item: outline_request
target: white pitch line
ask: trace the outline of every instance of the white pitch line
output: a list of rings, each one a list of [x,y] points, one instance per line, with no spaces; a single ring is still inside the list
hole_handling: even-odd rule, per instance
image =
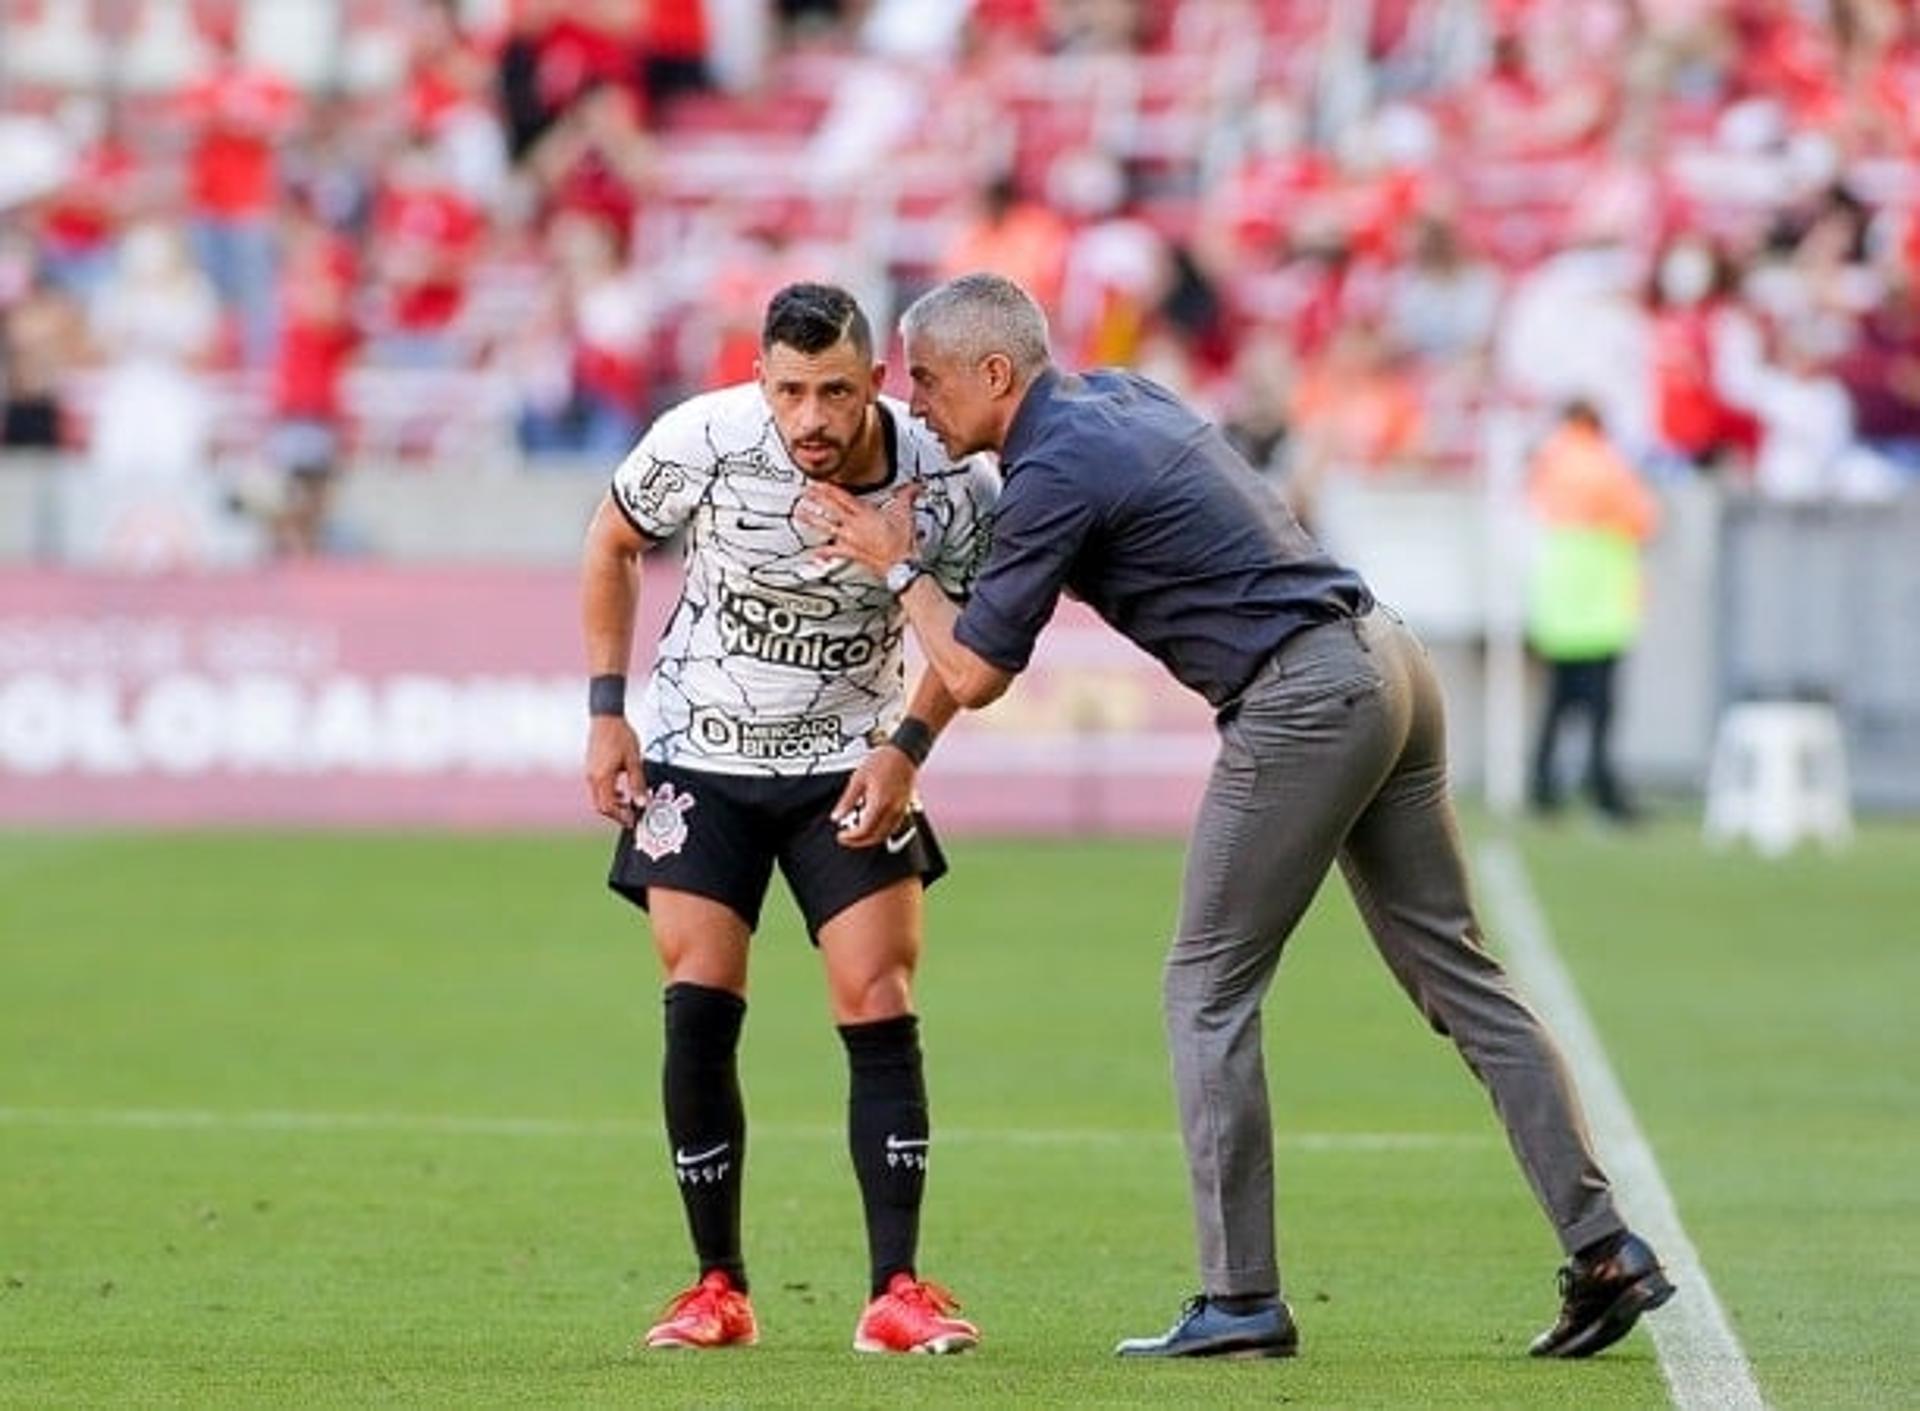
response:
[[[1573,981],[1557,953],[1549,925],[1531,887],[1523,861],[1509,840],[1488,841],[1479,851],[1480,870],[1512,970],[1560,1042],[1575,1073],[1595,1138],[1636,1230],[1654,1246],[1679,1292],[1673,1301],[1646,1320],[1673,1403],[1684,1411],[1757,1410],[1766,1407],[1746,1356],[1680,1218],[1678,1208]]]
[[[658,1123],[633,1119],[575,1119],[473,1115],[257,1110],[38,1107],[0,1106],[0,1126],[105,1128],[176,1132],[197,1131],[323,1132],[377,1131],[405,1134],[511,1137],[652,1137],[658,1130]],[[942,1143],[1036,1147],[1117,1146],[1176,1146],[1174,1131],[1084,1128],[1040,1129],[978,1129],[937,1127],[935,1136]],[[1425,1149],[1473,1148],[1488,1145],[1492,1138],[1472,1133],[1426,1132],[1305,1131],[1280,1135],[1280,1146],[1307,1152],[1386,1152]],[[844,1140],[845,1127],[823,1124],[753,1123],[750,1132],[785,1139]]]

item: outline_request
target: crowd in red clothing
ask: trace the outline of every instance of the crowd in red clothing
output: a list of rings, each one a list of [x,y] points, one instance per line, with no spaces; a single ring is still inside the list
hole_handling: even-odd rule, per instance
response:
[[[976,0],[972,7],[792,0],[770,6],[760,51],[745,71],[700,0],[519,0],[498,9],[431,0],[358,7],[404,37],[384,85],[302,88],[255,60],[228,4],[200,0],[203,50],[191,78],[168,94],[87,103],[64,180],[8,215],[32,237],[0,250],[9,439],[83,444],[92,432],[87,383],[119,350],[74,334],[115,287],[129,234],[155,225],[181,231],[222,314],[216,338],[178,345],[191,370],[264,396],[283,457],[313,469],[366,444],[379,379],[470,378],[476,391],[433,416],[493,416],[529,452],[614,456],[664,401],[750,369],[760,301],[784,279],[840,278],[883,315],[939,274],[986,264],[1017,275],[1047,302],[1063,360],[1141,365],[1209,405],[1261,463],[1310,487],[1327,474],[1470,466],[1487,404],[1590,401],[1642,463],[1719,471],[1785,494],[1876,492],[1920,453],[1920,15],[1898,0],[1375,0],[1360,33],[1326,0]],[[9,102],[71,117],[59,93],[15,82]],[[382,449],[445,451],[439,427],[387,434]]]

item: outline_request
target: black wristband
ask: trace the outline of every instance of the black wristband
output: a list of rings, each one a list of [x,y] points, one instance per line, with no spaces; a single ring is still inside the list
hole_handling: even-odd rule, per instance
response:
[[[605,716],[624,717],[625,711],[627,677],[619,674],[604,674],[591,677],[589,682],[588,707],[590,716]]]
[[[889,743],[908,757],[916,767],[924,766],[935,740],[934,732],[926,722],[916,717],[908,716],[903,718],[889,739]]]

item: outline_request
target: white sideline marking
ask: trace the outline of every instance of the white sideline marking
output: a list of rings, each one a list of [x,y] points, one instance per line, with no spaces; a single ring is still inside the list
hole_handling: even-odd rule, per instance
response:
[[[1637,1230],[1656,1248],[1678,1291],[1672,1302],[1646,1319],[1674,1405],[1685,1411],[1726,1408],[1754,1411],[1766,1407],[1745,1354],[1679,1216],[1676,1203],[1568,971],[1557,955],[1550,927],[1532,889],[1522,860],[1510,841],[1488,841],[1479,850],[1480,869],[1512,969],[1562,1045],[1573,1068],[1597,1142]]]
[[[0,1126],[67,1127],[191,1131],[341,1132],[354,1131],[518,1137],[652,1137],[659,1131],[657,1122],[628,1119],[578,1119],[390,1113],[355,1113],[304,1111],[120,1108],[0,1107]],[[1175,1132],[1121,1129],[937,1129],[934,1137],[942,1146],[950,1143],[1041,1147],[1110,1146],[1177,1146]],[[1387,1152],[1421,1149],[1467,1149],[1489,1145],[1492,1139],[1480,1134],[1440,1132],[1305,1132],[1281,1134],[1281,1146],[1309,1152]],[[827,1124],[753,1123],[752,1133],[792,1139],[843,1140],[845,1128]]]

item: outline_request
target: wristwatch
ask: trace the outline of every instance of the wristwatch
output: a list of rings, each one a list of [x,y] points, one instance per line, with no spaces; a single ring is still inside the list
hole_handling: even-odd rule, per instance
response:
[[[887,568],[884,577],[885,586],[891,594],[897,597],[907,591],[914,581],[926,572],[924,566],[915,559],[909,558],[894,563]]]

